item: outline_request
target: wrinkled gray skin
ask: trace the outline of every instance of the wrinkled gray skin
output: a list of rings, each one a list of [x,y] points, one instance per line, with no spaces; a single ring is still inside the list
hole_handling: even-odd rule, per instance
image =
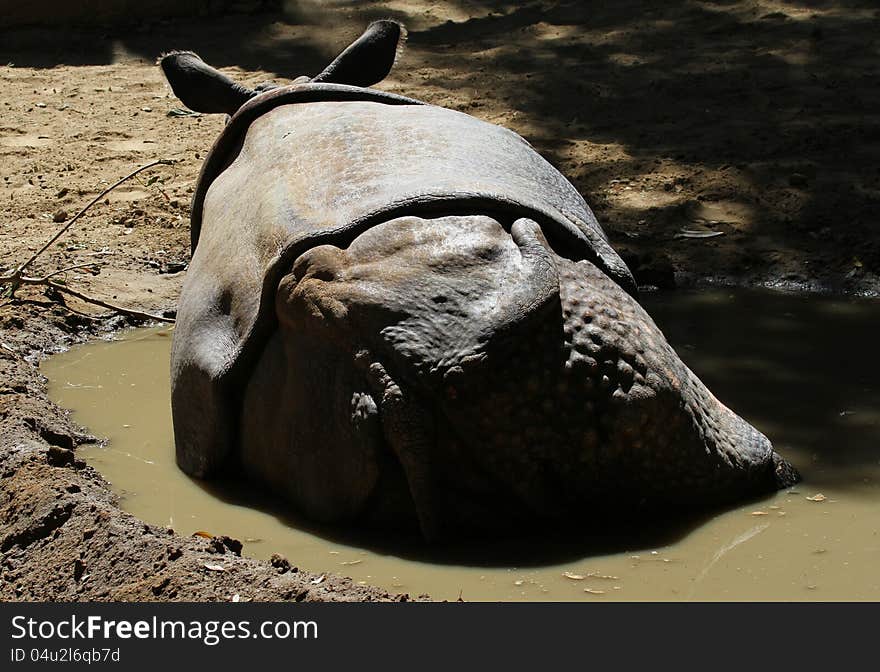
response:
[[[376,22],[319,76],[282,89],[253,91],[232,82],[188,52],[169,54],[160,62],[175,92],[191,109],[234,115],[203,170],[193,209],[194,255],[182,295],[172,357],[173,409],[178,464],[200,478],[238,469],[285,497],[299,512],[319,521],[419,527],[427,539],[517,528],[534,521],[590,523],[590,517],[612,510],[698,510],[788,485],[798,477],[762,434],[719,402],[681,361],[635,298],[633,279],[576,191],[517,135],[462,114],[362,88],[382,79],[393,64],[401,30],[394,22]]]

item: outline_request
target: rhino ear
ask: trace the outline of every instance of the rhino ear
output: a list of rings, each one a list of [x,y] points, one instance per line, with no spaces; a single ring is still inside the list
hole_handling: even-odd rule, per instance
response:
[[[255,91],[236,83],[225,75],[207,64],[194,52],[171,52],[160,57],[159,63],[167,80],[175,94],[185,106],[197,112],[234,114],[242,104],[255,95]]]
[[[367,87],[384,79],[393,67],[399,51],[406,39],[406,30],[402,24],[391,20],[381,20],[371,23],[362,35],[345,49],[334,61],[311,81],[316,82],[336,83]]]

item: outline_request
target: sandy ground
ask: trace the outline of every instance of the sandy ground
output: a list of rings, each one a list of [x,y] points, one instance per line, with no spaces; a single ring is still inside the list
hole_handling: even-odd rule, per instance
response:
[[[143,23],[136,28],[18,29],[0,33],[0,274],[22,262],[99,191],[139,166],[159,158],[176,161],[126,183],[89,212],[29,269],[32,276],[86,264],[63,275],[66,284],[110,301],[172,316],[189,255],[189,201],[201,161],[225,121],[220,117],[167,116],[180,106],[152,63],[163,50],[190,49],[249,85],[316,73],[373,18],[400,18],[410,29],[408,48],[393,74],[379,87],[459,110],[518,131],[561,170],[583,194],[642,284],[666,287],[707,281],[874,295],[880,290],[880,244],[875,232],[880,194],[880,12],[872,2],[777,2],[761,0],[710,2],[398,2],[289,2],[285,12]],[[71,452],[89,438],[48,401],[35,362],[54,350],[131,324],[96,309],[31,287],[0,303],[0,599],[232,599],[399,599],[342,579],[318,577],[240,558],[218,540],[186,539],[142,524],[119,510],[105,482]],[[205,569],[220,563],[227,571]]]

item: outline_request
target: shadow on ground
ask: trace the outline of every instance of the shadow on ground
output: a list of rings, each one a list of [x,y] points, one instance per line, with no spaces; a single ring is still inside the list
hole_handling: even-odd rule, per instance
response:
[[[682,245],[674,237],[680,228],[712,222],[737,249],[720,243],[703,244],[700,254],[708,259],[727,253],[733,274],[747,274],[756,264],[781,264],[789,254],[807,263],[806,267],[783,270],[795,280],[824,275],[833,266],[837,273],[831,284],[862,273],[880,271],[875,212],[880,198],[880,145],[879,12],[872,2],[792,2],[786,3],[672,2],[657,6],[627,1],[615,3],[562,2],[513,8],[507,3],[484,3],[487,15],[460,23],[438,25],[412,35],[413,43],[431,45],[450,74],[440,86],[480,92],[483,70],[497,73],[498,88],[481,93],[498,97],[527,115],[532,139],[567,172],[612,230],[650,238],[654,247]],[[621,198],[620,189],[606,189],[613,178],[636,190],[656,191],[659,176],[662,191],[694,191],[691,199],[669,201],[662,192],[652,199]],[[571,156],[582,142],[611,145],[607,162],[578,163]],[[453,65],[464,60],[470,70],[464,74]]]
[[[330,543],[347,545],[405,559],[439,564],[489,568],[494,567],[540,568],[591,557],[667,546],[683,539],[699,527],[724,511],[721,507],[698,512],[665,512],[659,515],[646,511],[619,510],[596,503],[595,508],[584,514],[584,519],[553,527],[545,521],[519,526],[506,535],[486,536],[444,541],[432,544],[424,541],[416,529],[391,533],[357,525],[322,525],[297,515],[286,502],[268,495],[258,486],[238,481],[204,481],[192,480],[194,484],[222,502],[268,513],[290,528],[314,535]]]
[[[29,67],[111,63],[122,54],[151,60],[171,48],[193,49],[214,64],[291,76],[316,72],[371,19],[392,16],[410,26],[409,49],[390,85],[401,92],[503,123],[522,133],[578,186],[643,282],[671,285],[673,275],[720,276],[754,282],[783,281],[849,291],[880,284],[880,247],[875,230],[880,193],[880,9],[867,0],[776,2],[678,0],[661,4],[624,0],[617,2],[454,2],[428,2],[404,12],[381,2],[287,2],[283,13],[157,21],[138,30],[64,31],[29,30],[3,36],[0,59]],[[686,229],[719,233],[714,239],[681,238]]]

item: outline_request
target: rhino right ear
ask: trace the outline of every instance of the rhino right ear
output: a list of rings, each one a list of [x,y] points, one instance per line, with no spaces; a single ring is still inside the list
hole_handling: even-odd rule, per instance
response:
[[[379,82],[387,76],[396,61],[399,52],[406,38],[406,30],[402,24],[391,20],[382,20],[371,23],[362,35],[345,49],[339,56],[318,75],[311,80],[315,82],[337,83],[363,87],[367,87]]]
[[[248,100],[257,93],[253,90],[236,83],[228,77],[207,64],[194,52],[171,52],[160,57],[159,63],[167,80],[175,94],[185,106],[196,112],[233,114]]]

